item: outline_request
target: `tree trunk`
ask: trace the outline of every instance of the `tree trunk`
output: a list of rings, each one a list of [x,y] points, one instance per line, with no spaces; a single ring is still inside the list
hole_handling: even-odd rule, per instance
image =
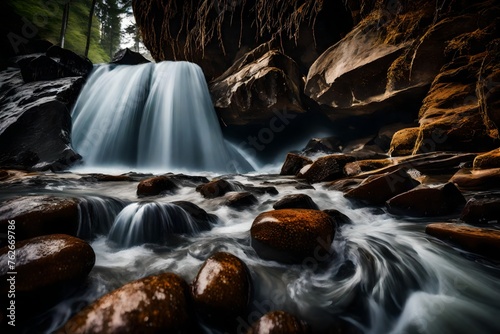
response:
[[[65,36],[68,24],[69,17],[70,1],[69,1],[65,4],[64,8],[62,21],[60,39],[60,44],[61,48],[64,48],[65,40]]]
[[[92,0],[92,1],[89,14],[87,32],[87,38],[85,52],[85,57],[88,57],[89,50],[90,46],[91,38],[92,26],[92,22],[94,14],[96,4],[97,0]]]

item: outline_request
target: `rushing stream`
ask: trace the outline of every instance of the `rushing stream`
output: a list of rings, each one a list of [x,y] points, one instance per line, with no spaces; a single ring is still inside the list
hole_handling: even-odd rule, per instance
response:
[[[104,294],[142,277],[172,271],[191,283],[203,262],[216,251],[230,252],[244,261],[250,270],[255,289],[248,318],[238,320],[241,334],[259,317],[271,310],[286,310],[309,322],[318,333],[326,332],[341,319],[354,325],[365,333],[500,333],[500,265],[458,250],[423,233],[426,221],[407,221],[389,215],[381,209],[357,207],[343,197],[342,192],[327,190],[317,183],[314,189],[297,190],[298,180],[273,174],[234,174],[226,177],[244,184],[275,186],[280,195],[258,194],[259,203],[246,210],[240,211],[225,206],[223,198],[205,199],[195,190],[195,185],[183,185],[172,194],[140,200],[136,194],[139,177],[136,173],[133,181],[95,182],[81,170],[72,173],[31,175],[0,189],[1,200],[18,195],[41,194],[75,197],[79,199],[80,218],[79,237],[89,241],[96,254],[96,263],[90,275],[88,284],[28,325],[26,332],[41,331],[51,333],[82,308]],[[106,173],[105,168],[143,171],[211,171],[197,173],[210,179],[216,175],[250,171],[253,167],[223,138],[202,72],[195,64],[165,62],[134,66],[98,65],[83,90],[73,111],[73,144],[84,160],[84,167]],[[321,209],[338,209],[353,221],[338,228],[327,262],[308,257],[302,264],[288,265],[260,259],[250,244],[250,227],[257,214],[273,209],[273,204],[283,195],[304,193],[312,197]],[[181,207],[170,203],[185,200],[197,205],[211,214],[208,226],[201,226],[189,217]],[[214,328],[202,324],[206,333],[218,333]],[[176,236],[164,239],[160,237],[165,231]],[[159,222],[142,229],[142,222]]]
[[[56,177],[44,182],[26,182],[29,193],[47,193],[81,197],[81,232],[91,243],[97,257],[96,264],[90,275],[90,284],[42,316],[45,324],[51,323],[51,327],[47,332],[63,324],[71,314],[100,296],[133,280],[149,275],[165,272],[175,272],[190,282],[194,279],[203,261],[214,252],[224,250],[241,258],[250,268],[255,289],[251,312],[248,319],[240,319],[240,331],[270,309],[286,309],[309,321],[320,333],[339,318],[351,322],[367,333],[500,333],[500,269],[497,264],[458,250],[425,234],[423,222],[397,219],[378,209],[354,207],[340,192],[323,189],[319,184],[316,189],[297,190],[294,179],[273,175],[247,176],[232,176],[233,180],[247,184],[276,186],[280,195],[260,195],[259,204],[245,211],[237,211],[224,206],[221,198],[205,199],[191,187],[183,187],[174,195],[156,197],[147,201],[159,207],[174,201],[190,201],[218,217],[213,223],[212,229],[189,236],[180,234],[176,239],[156,245],[126,246],[119,247],[109,239],[124,213],[124,207],[137,213],[137,207],[143,205],[135,196],[137,182],[113,182],[99,183],[84,181],[76,174],[66,174],[64,178]],[[337,209],[351,218],[352,222],[339,228],[332,245],[332,258],[324,265],[311,258],[298,265],[286,265],[260,259],[251,247],[249,230],[254,219],[259,213],[272,209],[272,205],[279,197],[294,193],[304,193],[310,195],[321,209]],[[215,332],[211,327],[205,327],[207,333]],[[16,186],[17,191],[22,191],[24,184]]]

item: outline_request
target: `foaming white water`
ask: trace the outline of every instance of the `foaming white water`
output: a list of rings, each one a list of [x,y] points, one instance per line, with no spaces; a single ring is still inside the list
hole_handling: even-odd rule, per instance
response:
[[[265,177],[237,175],[230,180],[253,185],[275,185],[279,192],[276,196],[266,194],[258,196],[259,203],[247,210],[239,211],[223,205],[224,198],[205,199],[191,187],[182,187],[175,194],[153,198],[146,203],[134,197],[137,182],[125,183],[116,195],[123,202],[137,202],[121,213],[133,218],[140,213],[136,208],[155,206],[162,208],[164,203],[187,200],[218,216],[220,221],[213,224],[211,230],[194,233],[182,233],[177,239],[154,245],[131,246],[124,249],[109,242],[109,233],[104,233],[95,239],[89,240],[96,254],[96,264],[90,275],[91,286],[79,295],[65,301],[50,315],[54,320],[54,329],[63,324],[78,308],[74,305],[90,303],[103,294],[141,277],[166,272],[175,272],[189,282],[194,279],[204,260],[217,251],[229,252],[241,258],[250,269],[255,290],[248,317],[241,318],[241,333],[261,315],[271,310],[286,310],[311,323],[317,333],[329,333],[339,318],[356,325],[364,333],[377,334],[398,333],[500,333],[500,325],[497,316],[500,311],[500,266],[476,256],[459,251],[425,234],[425,223],[394,218],[379,209],[356,207],[339,192],[326,190],[316,183],[314,189],[295,189],[296,181],[288,177],[272,176]],[[302,193],[311,196],[321,209],[338,209],[353,221],[338,228],[331,248],[332,256],[323,262],[311,257],[300,264],[288,265],[260,259],[250,245],[250,229],[253,221],[258,214],[272,209],[273,203],[284,195]],[[110,213],[112,208],[96,203],[91,207]],[[103,189],[89,183],[87,191],[101,193]],[[207,327],[205,333],[220,333],[215,329]],[[157,215],[147,220],[158,224]],[[68,306],[73,308],[73,313],[67,313]],[[115,224],[118,220],[119,213],[115,213]],[[150,217],[142,212],[142,218]]]
[[[224,140],[202,70],[199,66],[186,62],[163,62],[158,64],[126,65],[101,65],[95,68],[79,97],[72,113],[73,123],[72,145],[83,157],[85,166],[127,168],[149,171],[180,169],[195,171],[243,172],[254,170],[252,166],[232,147]]]

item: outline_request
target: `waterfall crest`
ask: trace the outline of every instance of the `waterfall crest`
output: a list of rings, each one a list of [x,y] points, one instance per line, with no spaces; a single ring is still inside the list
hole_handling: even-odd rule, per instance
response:
[[[86,166],[97,167],[124,167],[148,170],[185,169],[194,171],[247,172],[254,169],[223,137],[203,73],[200,67],[188,62],[162,62],[137,65],[100,65],[96,67],[80,95],[72,112],[73,126],[72,145],[82,156]]]

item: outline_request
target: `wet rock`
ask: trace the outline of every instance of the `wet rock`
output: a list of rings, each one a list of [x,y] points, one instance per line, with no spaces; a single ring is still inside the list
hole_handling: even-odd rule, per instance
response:
[[[429,175],[435,175],[452,174],[456,172],[461,168],[471,163],[477,155],[474,153],[459,153],[437,152],[432,152],[430,153],[418,154],[408,157],[399,158],[398,165],[396,168],[402,167],[415,169],[422,173]]]
[[[443,240],[449,241],[457,245],[467,251],[483,255],[495,259],[500,259],[500,230],[495,230],[475,227],[464,225],[460,225],[452,223],[436,223],[427,225],[425,232],[428,234]]]
[[[169,174],[165,175],[167,176],[177,184],[182,187],[196,187],[202,184],[208,183],[209,181],[206,177],[181,174]]]
[[[148,60],[139,53],[133,51],[128,48],[124,48],[126,49],[122,49],[115,53],[111,62],[112,63],[124,65],[136,65],[145,63],[149,63],[150,61]]]
[[[80,239],[66,235],[60,234],[52,234],[54,235],[42,236],[16,242],[16,270],[18,275],[16,279],[16,291],[22,293],[34,293],[43,291],[45,289],[57,289],[60,284],[64,284],[70,282],[77,282],[85,279],[94,265],[95,260],[95,256],[94,252],[88,243]],[[3,263],[7,263],[8,251],[9,247],[3,247],[0,252]],[[0,270],[2,278],[7,277],[8,266],[3,266]],[[0,284],[2,292],[7,292],[7,282],[3,278]]]
[[[238,316],[243,315],[247,311],[252,293],[252,281],[246,264],[237,257],[231,254],[224,252],[217,252],[206,260],[201,268],[192,284],[191,291],[195,306],[200,315],[212,323],[231,327]]]
[[[460,219],[461,220],[468,224],[475,225],[487,224],[493,222],[500,223],[500,198],[496,197],[491,198],[473,198],[468,201],[465,206],[461,214]]]
[[[309,183],[315,183],[335,180],[345,176],[343,169],[346,164],[355,160],[352,156],[340,154],[335,154],[318,158],[304,174],[303,172],[303,176]]]
[[[290,194],[292,195],[287,195],[283,197],[273,205],[274,210],[287,209],[308,209],[317,210],[319,209],[317,205],[310,196],[303,194]]]
[[[411,177],[405,169],[398,169],[398,170],[381,175],[375,175],[367,178],[356,187],[346,192],[344,196],[347,198],[357,200],[372,205],[383,205],[386,201],[395,196],[416,187],[420,183]]]
[[[175,191],[178,187],[169,177],[165,176],[158,176],[144,180],[143,180],[138,184],[137,189],[137,195],[141,197],[142,196],[153,196],[158,195],[164,193],[171,193]]]
[[[266,212],[262,213],[254,219],[251,229],[251,244],[259,256],[264,259],[273,260],[287,263],[300,261],[307,257],[317,257],[318,261],[325,258],[324,252],[328,252],[335,233],[334,223],[328,214],[317,210],[295,209],[285,209]]]
[[[303,150],[306,153],[311,153],[324,152],[329,154],[334,153],[338,153],[342,151],[342,147],[343,145],[341,141],[336,137],[330,136],[332,137],[320,138],[313,138],[308,142],[306,146]]]
[[[47,196],[26,196],[12,199],[5,202],[0,206],[0,227],[2,231],[7,231],[8,221],[14,220],[16,227],[16,241],[18,241],[43,235],[61,233],[76,236],[79,224],[79,215],[78,202],[76,199],[70,198]],[[5,246],[6,236],[0,239],[2,244]]]
[[[86,279],[95,262],[95,255],[90,245],[80,239],[60,234],[42,236],[22,241],[16,241],[15,258],[15,269],[17,273],[15,281],[15,287],[17,314],[20,318],[46,309],[71,293]],[[0,269],[0,290],[3,296],[7,296],[9,288],[8,276],[9,269],[7,265],[9,254],[9,248],[5,247],[0,250],[0,260],[5,264]]]
[[[354,176],[362,173],[368,171],[376,170],[385,167],[394,165],[394,161],[390,159],[374,159],[372,160],[363,160],[351,162],[345,165],[344,169],[344,173],[348,176]]]
[[[213,97],[215,106],[224,123],[233,125],[266,124],[272,119],[277,117],[276,110],[284,110],[291,115],[305,112],[301,104],[302,78],[297,64],[290,58],[275,50],[269,50],[269,45],[264,44],[244,55],[238,60],[223,74],[211,82],[210,90]]]
[[[216,218],[201,211],[202,209],[191,203],[183,202],[179,205],[172,203],[142,202],[128,204],[116,217],[108,235],[108,239],[118,246],[123,247],[128,247],[150,243],[157,244],[163,244],[175,239],[174,237],[178,235],[195,235],[202,231],[207,230],[211,228],[211,223],[216,221]],[[190,213],[194,213],[193,217]]]
[[[339,211],[335,209],[327,209],[322,211],[327,214],[332,218],[335,223],[334,227],[339,227],[346,224],[351,224],[352,220],[346,215]]]
[[[185,201],[175,201],[171,203],[180,207],[190,215],[195,221],[197,227],[201,230],[209,230],[212,224],[216,224],[219,220],[217,216],[213,214],[210,214],[198,206],[191,202]]]
[[[244,209],[252,206],[258,203],[257,199],[252,193],[248,192],[228,192],[230,193],[226,193],[225,198],[224,205],[237,209]]]
[[[131,176],[123,174],[119,175],[115,175],[103,174],[97,173],[99,174],[91,174],[87,177],[83,177],[86,181],[103,182],[112,182],[133,181],[133,179]]]
[[[255,194],[262,195],[266,194],[271,195],[276,195],[279,193],[277,189],[275,187],[271,186],[261,187],[262,186],[257,187],[253,186],[243,186],[243,188],[244,190]]]
[[[345,193],[354,188],[355,188],[360,185],[363,181],[363,179],[359,178],[346,178],[344,179],[336,180],[326,184],[325,188],[329,190],[333,190],[340,191]]]
[[[312,164],[312,160],[309,159],[309,158],[292,153],[288,153],[286,157],[285,161],[281,169],[280,175],[295,175],[305,166],[309,164]]]
[[[187,283],[180,277],[172,273],[164,273],[159,275],[147,277],[127,284],[120,288],[105,295],[81,311],[73,317],[61,328],[60,333],[72,334],[87,333],[158,333],[162,332],[177,333],[191,333],[193,320],[189,310],[189,293]]]
[[[84,81],[81,77],[72,77],[49,81],[31,82],[26,84],[22,81],[19,70],[10,69],[0,73],[0,109],[3,113],[0,117],[0,166],[16,169],[59,170],[66,168],[81,158],[71,147],[71,123],[70,110],[79,93]]]
[[[25,83],[40,81],[55,80],[68,77],[87,77],[93,69],[93,65],[88,59],[84,58],[69,50],[60,48],[59,46],[51,45],[44,53],[40,54],[26,55],[15,58],[16,63],[20,67],[23,79]]]
[[[223,179],[217,179],[219,180],[214,180],[208,183],[200,185],[196,189],[197,192],[200,192],[203,197],[208,198],[214,198],[224,196],[228,192],[237,190],[231,183]]]
[[[500,185],[500,168],[492,168],[494,169],[472,170],[461,170],[456,173],[449,181],[457,185],[460,189],[467,190],[480,190],[497,189]]]
[[[387,201],[387,208],[390,213],[398,215],[403,215],[417,217],[426,217],[443,216],[455,214],[462,210],[466,202],[465,198],[453,183],[448,183],[439,187],[431,188],[422,186],[411,190],[396,196]]]
[[[482,169],[499,168],[500,166],[500,148],[479,155],[474,159],[473,166],[474,169]]]
[[[413,154],[414,149],[420,130],[418,127],[413,127],[411,128],[407,128],[397,131],[393,136],[390,144],[389,155],[393,157],[400,156],[405,156]]]
[[[273,311],[266,314],[257,320],[247,332],[247,334],[303,334],[312,333],[310,326],[304,321],[289,313],[282,311]]]

